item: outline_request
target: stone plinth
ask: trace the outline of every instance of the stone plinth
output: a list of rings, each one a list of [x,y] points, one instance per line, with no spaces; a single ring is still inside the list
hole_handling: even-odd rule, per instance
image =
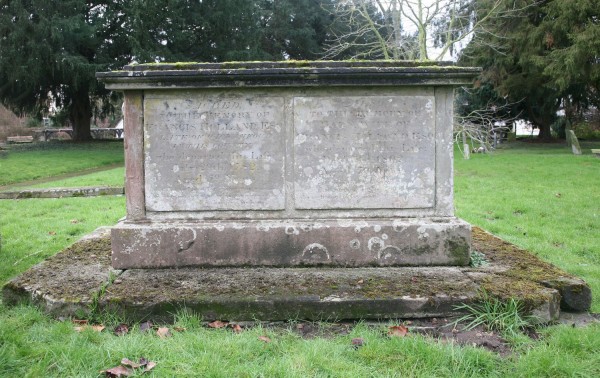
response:
[[[465,265],[469,262],[470,225],[453,217],[452,128],[453,87],[469,83],[479,70],[445,65],[422,66],[400,62],[293,62],[289,63],[242,63],[127,66],[124,71],[97,74],[109,89],[125,91],[125,124],[127,219],[112,230],[113,266],[118,269],[193,266],[374,266]]]

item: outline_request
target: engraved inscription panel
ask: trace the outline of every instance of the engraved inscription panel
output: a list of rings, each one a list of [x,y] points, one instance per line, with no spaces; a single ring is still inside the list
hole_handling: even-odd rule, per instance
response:
[[[253,210],[278,210],[284,208],[284,147],[283,98],[275,97],[241,97],[179,93],[170,95],[149,94],[145,97],[144,112],[145,164],[145,184],[146,206],[149,211]]]
[[[434,206],[435,194],[435,97],[430,95],[414,96],[392,95],[394,96],[302,97],[294,97],[294,161],[295,171],[294,194],[295,206],[300,209],[417,208],[429,208]]]

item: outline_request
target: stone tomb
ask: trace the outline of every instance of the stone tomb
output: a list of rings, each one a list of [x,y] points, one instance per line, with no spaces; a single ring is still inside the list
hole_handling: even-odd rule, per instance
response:
[[[388,61],[384,62],[313,62],[132,65],[120,71],[97,74],[109,89],[125,92],[125,133],[127,218],[112,229],[112,266],[117,269],[196,266],[419,266],[468,264],[471,239],[469,224],[453,216],[452,131],[453,87],[470,84],[478,69]]]

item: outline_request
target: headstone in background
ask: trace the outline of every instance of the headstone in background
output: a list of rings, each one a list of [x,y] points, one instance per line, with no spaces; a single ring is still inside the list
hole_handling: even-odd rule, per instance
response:
[[[568,136],[567,138],[571,146],[572,151],[574,155],[581,155],[582,151],[580,145],[576,136],[573,130],[570,129],[566,131]]]

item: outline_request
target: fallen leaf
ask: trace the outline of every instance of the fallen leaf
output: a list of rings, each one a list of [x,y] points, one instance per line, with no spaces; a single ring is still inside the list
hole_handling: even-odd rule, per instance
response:
[[[159,327],[157,331],[157,335],[161,338],[166,338],[171,336],[171,332],[170,332],[169,328],[165,327]]]
[[[71,222],[69,223],[75,224],[79,223],[79,220],[75,219],[73,219],[69,221]]]
[[[557,193],[554,195],[558,198],[560,198],[561,197],[561,193]]]
[[[132,361],[126,358],[123,358],[121,361],[121,365],[123,365],[136,369],[140,367],[146,365],[144,364],[139,364]]]
[[[85,324],[78,326],[74,326],[74,330],[77,332],[82,332],[87,329],[91,328],[93,330],[97,332],[100,332],[105,329],[105,326],[101,325],[90,325],[92,326]]]
[[[47,234],[52,235],[56,235],[56,232],[55,231],[51,231]]]
[[[266,343],[270,343],[271,341],[271,339],[269,337],[265,336],[259,336],[258,339]]]
[[[118,336],[126,335],[129,331],[129,329],[127,325],[122,323],[117,326],[114,331],[114,334]]]
[[[352,345],[357,349],[360,347],[364,345],[364,339],[362,338],[353,338],[351,341]]]
[[[233,332],[235,333],[239,333],[243,332],[243,331],[242,327],[238,324],[236,324],[232,326]]]
[[[359,279],[361,280],[357,281],[358,286],[359,285],[364,283],[364,280],[363,279]]]
[[[77,319],[73,319],[72,322],[72,323],[80,325],[86,325],[88,324],[88,320],[83,319],[81,320]]]
[[[388,329],[388,336],[393,337],[404,337],[409,331],[407,327],[400,325],[398,326],[390,326]]]
[[[214,328],[219,329],[224,327],[229,323],[225,322],[224,322],[217,320],[208,324],[208,325],[210,328]]]
[[[156,365],[156,363],[151,361],[147,363],[144,369],[144,372],[148,372],[153,369]]]
[[[187,330],[185,327],[182,327],[178,326],[173,328],[175,330],[173,331],[179,332],[183,332]]]
[[[134,373],[133,372],[132,370],[126,367],[120,365],[116,367],[103,371],[100,372],[103,373],[108,377],[113,377],[130,376]]]
[[[145,332],[153,328],[153,324],[151,321],[147,321],[140,324],[140,330],[141,332]]]

